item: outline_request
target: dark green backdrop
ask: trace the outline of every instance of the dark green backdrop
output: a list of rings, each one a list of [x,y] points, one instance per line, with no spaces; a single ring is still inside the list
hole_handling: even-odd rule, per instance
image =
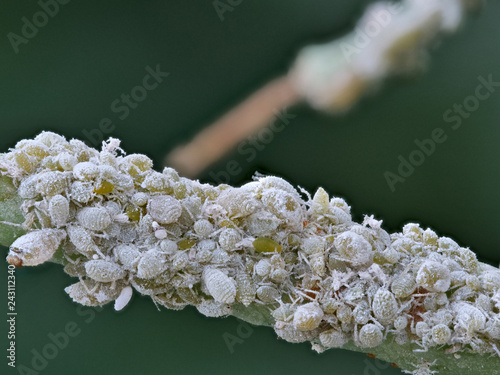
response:
[[[36,1],[3,0],[0,10],[0,150],[6,150],[22,138],[31,137],[44,129],[86,140],[103,118],[111,119],[113,130],[106,134],[122,139],[125,151],[148,153],[160,167],[163,156],[267,80],[286,71],[297,50],[307,43],[324,40],[350,29],[368,0],[316,0],[232,1],[234,8],[220,19],[211,1],[69,1],[15,53],[7,34],[22,34],[23,17],[30,19],[41,9]],[[213,174],[225,170],[228,161],[236,160],[242,171],[231,178],[230,184],[243,184],[256,171],[278,174],[313,192],[319,185],[348,201],[357,220],[367,213],[383,219],[386,230],[397,231],[407,221],[417,221],[474,249],[482,258],[498,264],[500,257],[499,213],[500,92],[494,92],[455,132],[442,118],[445,111],[475,92],[479,76],[500,79],[499,4],[493,1],[482,14],[472,18],[459,34],[445,40],[441,47],[433,52],[433,61],[427,74],[411,81],[393,81],[378,95],[364,100],[353,112],[337,117],[315,112],[303,104],[289,111],[297,117],[249,162],[248,155],[234,153],[209,169]],[[109,305],[95,315],[88,309],[78,310],[62,289],[74,281],[55,265],[17,270],[17,363],[31,367],[32,350],[41,351],[51,342],[48,334],[61,332],[70,321],[78,325],[79,332],[40,373],[45,374],[303,374],[399,374],[398,369],[380,369],[364,355],[334,350],[318,356],[306,344],[294,345],[278,341],[270,328],[255,328],[248,338],[236,319],[208,319],[189,308],[181,312],[157,311],[149,299],[136,297],[123,313],[115,313]],[[444,128],[449,138],[392,193],[382,173],[397,170],[399,154],[407,157],[416,147],[413,140],[427,138],[436,127]],[[156,67],[171,74],[122,120],[109,106],[141,82],[147,66]],[[0,289],[1,311],[7,312],[6,294],[7,265],[0,267]],[[6,353],[7,333],[3,317],[0,338],[2,353]],[[223,337],[243,337],[230,352]],[[16,374],[1,356],[1,374]],[[214,182],[208,172],[201,177],[204,182]]]

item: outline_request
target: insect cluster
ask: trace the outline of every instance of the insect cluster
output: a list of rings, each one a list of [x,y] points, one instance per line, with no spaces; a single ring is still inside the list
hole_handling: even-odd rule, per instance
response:
[[[162,173],[152,170],[152,161],[142,154],[125,155],[116,139],[111,139],[98,151],[77,140],[68,141],[55,133],[43,132],[33,140],[23,140],[7,153],[0,155],[0,173],[12,178],[24,203],[26,233],[11,245],[7,260],[16,266],[33,265],[56,259],[65,264],[64,271],[80,280],[65,289],[74,301],[86,305],[101,305],[114,301],[116,310],[123,309],[135,291],[151,297],[156,304],[176,311],[193,304],[205,316],[227,316],[243,309],[264,308],[272,321],[277,335],[290,342],[310,341],[317,351],[343,346],[350,341],[360,348],[376,347],[386,340],[394,340],[399,344],[414,342],[424,351],[436,346],[443,347],[451,354],[466,351],[498,354],[497,344],[500,339],[500,270],[478,262],[473,252],[416,224],[407,224],[401,233],[388,234],[372,216],[360,224],[352,221],[349,207],[343,199],[331,197],[321,188],[312,197],[305,193],[307,199],[285,180],[275,176],[262,177],[238,188],[225,185],[214,186],[180,177],[172,168],[165,168]]]

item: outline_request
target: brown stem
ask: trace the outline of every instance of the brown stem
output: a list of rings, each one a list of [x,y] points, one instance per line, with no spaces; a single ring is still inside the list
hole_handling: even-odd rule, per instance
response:
[[[204,129],[188,144],[175,148],[166,158],[166,165],[173,167],[182,175],[191,178],[196,176],[211,164],[217,161],[244,139],[267,125],[275,115],[277,111],[294,104],[299,101],[299,96],[292,85],[288,77],[284,76],[271,81],[250,96],[215,122]]]

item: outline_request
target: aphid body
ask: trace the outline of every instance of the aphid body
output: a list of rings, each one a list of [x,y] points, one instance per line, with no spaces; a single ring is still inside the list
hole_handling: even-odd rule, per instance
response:
[[[101,259],[97,259],[95,260],[91,260],[85,263],[85,269],[88,276],[94,280],[100,282],[109,282],[116,281],[126,276],[126,271],[117,264],[113,262]]]
[[[182,212],[182,208],[178,200],[168,195],[158,195],[150,198],[148,202],[148,211],[152,218],[161,224],[167,224],[176,222],[180,217]]]
[[[304,331],[308,331],[313,330],[319,326],[324,315],[324,313],[320,306],[316,302],[312,302],[299,306],[295,311],[293,319],[293,325],[299,330]]]
[[[215,301],[223,303],[234,303],[236,296],[236,287],[234,281],[221,271],[217,269],[209,267],[206,267],[203,272],[203,280],[208,291]]]
[[[49,213],[51,220],[52,225],[59,227],[65,224],[69,217],[69,203],[68,199],[61,195],[56,195],[51,198],[49,205]]]
[[[8,263],[19,267],[23,265],[30,266],[35,266],[51,259],[64,238],[66,237],[66,232],[63,230],[51,229],[41,229],[32,231],[18,238],[11,244],[7,258]]]

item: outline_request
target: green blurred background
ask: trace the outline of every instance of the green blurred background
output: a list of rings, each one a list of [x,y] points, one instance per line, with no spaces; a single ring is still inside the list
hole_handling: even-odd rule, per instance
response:
[[[3,0],[0,15],[0,121],[1,127],[0,150],[6,150],[22,138],[29,138],[44,130],[52,130],[69,137],[89,141],[88,131],[99,141],[96,131],[102,118],[110,118],[113,129],[105,135],[120,138],[125,151],[148,153],[159,168],[166,153],[189,138],[266,81],[285,72],[301,46],[340,35],[350,29],[369,1],[353,0],[317,0],[231,1],[235,6],[220,19],[211,1],[70,1],[15,53],[7,36],[11,32],[21,35],[22,17],[30,19],[41,9],[36,1]],[[316,112],[304,104],[288,111],[297,117],[253,158],[234,152],[202,174],[201,181],[213,182],[213,175],[225,170],[228,162],[234,159],[242,170],[229,180],[234,186],[248,182],[255,171],[277,174],[312,192],[319,186],[347,200],[357,220],[370,213],[383,220],[387,231],[398,231],[405,222],[416,221],[454,239],[477,252],[481,258],[497,265],[500,260],[499,211],[500,207],[498,163],[500,159],[500,92],[494,92],[455,132],[443,119],[444,112],[474,93],[480,75],[500,81],[499,2],[491,2],[483,13],[471,18],[464,28],[433,52],[432,63],[427,73],[410,81],[393,81],[380,93],[364,100],[352,112],[336,117]],[[304,374],[400,374],[399,370],[379,366],[365,355],[336,350],[317,355],[307,344],[293,345],[277,340],[271,328],[256,327],[229,351],[223,337],[239,337],[237,319],[208,319],[189,308],[181,312],[158,311],[149,299],[136,296],[124,312],[115,313],[110,305],[95,314],[89,309],[78,310],[62,289],[73,282],[56,264],[17,270],[17,364],[31,367],[33,349],[40,352],[50,341],[48,334],[61,332],[73,320],[81,331],[38,373],[47,374]],[[383,175],[385,171],[397,172],[399,154],[406,158],[416,147],[413,140],[428,138],[435,127],[444,128],[448,137],[404,183],[398,184],[392,193]],[[158,65],[170,75],[123,119],[109,108],[113,102],[142,82],[146,67]],[[2,311],[7,312],[7,265],[0,268]],[[3,317],[0,338],[3,354],[9,341]],[[3,356],[0,374],[22,373],[8,367]]]

